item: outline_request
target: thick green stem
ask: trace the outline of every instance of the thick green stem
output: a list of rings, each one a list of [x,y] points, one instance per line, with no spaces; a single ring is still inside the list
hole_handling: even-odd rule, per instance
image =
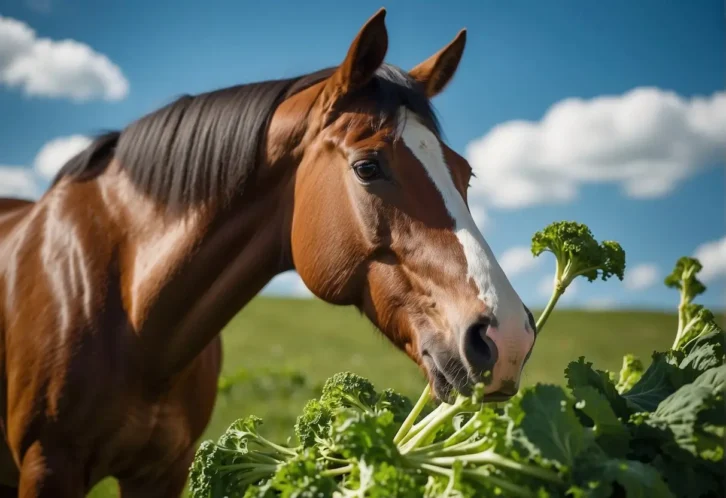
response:
[[[464,475],[478,480],[485,484],[493,484],[508,492],[508,496],[515,496],[523,498],[535,498],[536,495],[526,488],[512,483],[504,479],[477,471],[478,470],[463,469]]]
[[[438,465],[453,465],[455,461],[459,460],[465,463],[486,464],[491,464],[500,467],[505,468],[550,482],[560,484],[562,483],[561,479],[555,472],[531,465],[519,463],[497,454],[490,450],[474,454],[444,457],[438,457],[426,459],[411,459],[423,463],[430,463]]]
[[[261,445],[267,446],[285,455],[292,457],[296,456],[298,454],[294,450],[279,445],[259,435],[255,435]]]
[[[346,464],[350,463],[348,462],[350,461],[340,458],[327,456],[323,454],[322,459],[337,463]]]
[[[370,409],[364,405],[357,399],[353,396],[349,395],[344,395],[345,399],[354,406],[361,410],[362,412],[366,412],[371,410]]]
[[[564,288],[560,285],[556,283],[554,291],[547,305],[543,311],[538,318],[536,326],[537,328],[537,332],[540,333],[549,316],[557,303],[559,299],[564,293]]]
[[[447,406],[452,406],[445,403],[442,403],[439,405],[421,420],[413,425],[413,426],[408,432],[401,440],[398,445],[401,446],[405,444],[409,441],[416,435],[443,411]]]
[[[430,384],[427,384],[418,400],[411,411],[408,415],[399,429],[393,440],[396,445],[407,435],[413,426],[416,419],[430,399],[430,395],[431,391]]]
[[[237,481],[237,486],[241,489],[243,489],[250,485],[257,484],[261,479],[268,478],[274,474],[262,471],[251,471],[247,473],[244,473],[242,478]]]
[[[495,476],[485,476],[480,473],[466,469],[462,469],[463,474],[477,479],[486,484],[493,484],[509,492],[509,496],[514,496],[524,498],[535,498],[535,495],[525,488],[508,482]],[[425,463],[420,465],[422,469],[450,478],[450,485],[453,484],[454,475],[453,470],[435,465]]]
[[[468,398],[460,397],[453,405],[449,405],[443,410],[441,414],[424,426],[421,431],[401,446],[401,453],[405,454],[416,448],[439,428],[443,424],[447,422],[457,414],[462,411]]]
[[[345,474],[350,473],[353,469],[353,465],[349,463],[349,465],[342,467],[322,471],[321,474],[325,476],[336,476]]]
[[[445,446],[444,442],[435,443],[424,447],[418,448],[410,452],[408,455],[426,458],[427,457],[433,457],[434,455],[443,456],[455,456],[461,454],[468,454],[474,452],[479,452],[492,445],[485,441],[475,439],[471,441],[468,439],[449,446]]]
[[[238,464],[222,465],[215,467],[221,471],[246,470],[255,470],[256,472],[273,473],[277,470],[277,465],[268,465],[253,463],[240,463]]]
[[[685,344],[681,345],[680,343],[684,340],[683,339],[699,321],[699,316],[697,315],[691,319],[682,329],[679,329],[671,349],[675,349],[682,348]]]
[[[685,304],[684,293],[681,289],[681,295],[679,304],[678,309],[678,327],[672,349],[676,349],[681,339],[685,325]]]
[[[270,455],[260,452],[252,451],[247,454],[247,458],[263,463],[274,464],[278,464],[286,459],[286,455],[281,455],[276,458]]]

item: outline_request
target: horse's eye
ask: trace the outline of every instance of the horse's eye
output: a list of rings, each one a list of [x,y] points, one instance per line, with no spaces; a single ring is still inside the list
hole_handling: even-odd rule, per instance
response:
[[[365,182],[369,182],[378,178],[381,176],[381,169],[379,164],[371,160],[363,160],[354,164],[353,168],[355,172],[359,179]]]

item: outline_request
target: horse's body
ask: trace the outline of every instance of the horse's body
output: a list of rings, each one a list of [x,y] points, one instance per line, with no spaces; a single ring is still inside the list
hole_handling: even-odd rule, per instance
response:
[[[221,343],[218,335],[165,386],[152,373],[153,358],[142,355],[141,339],[129,324],[120,290],[118,250],[122,236],[108,229],[115,224],[91,184],[74,184],[65,189],[53,189],[38,203],[0,203],[0,270],[4,307],[0,309],[3,338],[3,347],[0,365],[5,375],[0,403],[5,444],[0,448],[0,479],[7,496],[17,496],[20,467],[23,471],[22,480],[38,478],[32,473],[45,471],[44,466],[25,464],[33,458],[51,465],[54,472],[64,474],[63,489],[56,487],[36,491],[41,496],[78,496],[108,474],[118,477],[124,494],[135,496],[173,496],[183,488],[195,442],[208,422],[215,398],[215,387],[221,363]],[[33,272],[18,273],[12,270],[33,267]],[[70,200],[83,197],[83,206]],[[25,489],[26,496],[36,496]]]
[[[493,373],[487,391],[493,400],[511,396],[517,389],[520,372],[534,345],[534,324],[472,220],[465,201],[471,171],[465,160],[441,143],[428,99],[439,93],[453,76],[464,48],[464,34],[408,73],[382,63],[388,45],[382,10],[361,29],[341,66],[300,78],[238,87],[181,99],[120,131],[103,135],[65,165],[46,194],[35,203],[0,199],[0,334],[2,341],[0,415],[4,437],[0,450],[0,496],[78,498],[106,475],[118,478],[123,497],[177,497],[184,485],[196,444],[211,416],[221,362],[220,329],[277,274],[295,268],[315,295],[330,303],[357,306],[395,345],[421,366],[439,399],[446,399],[454,388],[465,391],[487,371]]]

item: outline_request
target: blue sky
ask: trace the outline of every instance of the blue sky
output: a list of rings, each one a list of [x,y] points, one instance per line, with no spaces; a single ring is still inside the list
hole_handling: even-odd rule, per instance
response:
[[[661,282],[679,255],[702,255],[709,289],[702,303],[721,308],[726,295],[725,182],[726,101],[723,93],[726,70],[724,4],[721,0],[679,2],[614,0],[609,2],[524,1],[418,2],[342,2],[138,1],[4,0],[0,12],[0,104],[4,125],[0,134],[0,193],[33,196],[42,191],[59,158],[83,142],[82,136],[122,126],[178,96],[256,80],[292,76],[339,63],[360,26],[381,6],[388,8],[389,62],[408,69],[448,43],[462,26],[468,29],[467,49],[455,79],[435,103],[449,144],[470,159],[480,175],[472,195],[472,208],[489,243],[510,270],[512,280],[525,301],[535,307],[546,301],[541,282],[554,270],[551,257],[536,264],[523,255],[533,232],[559,218],[587,222],[597,238],[618,240],[626,250],[633,279],[627,283],[579,283],[563,304],[576,306],[673,308],[678,297]],[[302,288],[292,274],[277,278],[265,292],[299,294]]]

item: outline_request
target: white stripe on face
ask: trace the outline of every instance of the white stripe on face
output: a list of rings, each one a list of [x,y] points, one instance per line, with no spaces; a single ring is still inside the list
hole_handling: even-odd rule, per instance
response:
[[[438,139],[415,115],[402,108],[399,112],[398,119],[403,125],[401,136],[402,140],[420,162],[441,194],[448,212],[454,222],[453,230],[463,249],[467,265],[467,280],[472,279],[478,291],[478,297],[498,321],[498,330],[489,335],[498,343],[500,358],[499,363],[505,362],[509,364],[518,363],[519,369],[534,340],[534,335],[526,330],[528,321],[523,304],[495,258],[493,253],[474,222],[461,194],[456,188],[449,169],[446,164],[442,149]],[[518,380],[519,372],[514,372],[508,368],[500,373]],[[497,341],[494,336],[500,336],[503,340]],[[497,367],[493,373],[496,381]],[[462,315],[462,319],[471,319]]]

